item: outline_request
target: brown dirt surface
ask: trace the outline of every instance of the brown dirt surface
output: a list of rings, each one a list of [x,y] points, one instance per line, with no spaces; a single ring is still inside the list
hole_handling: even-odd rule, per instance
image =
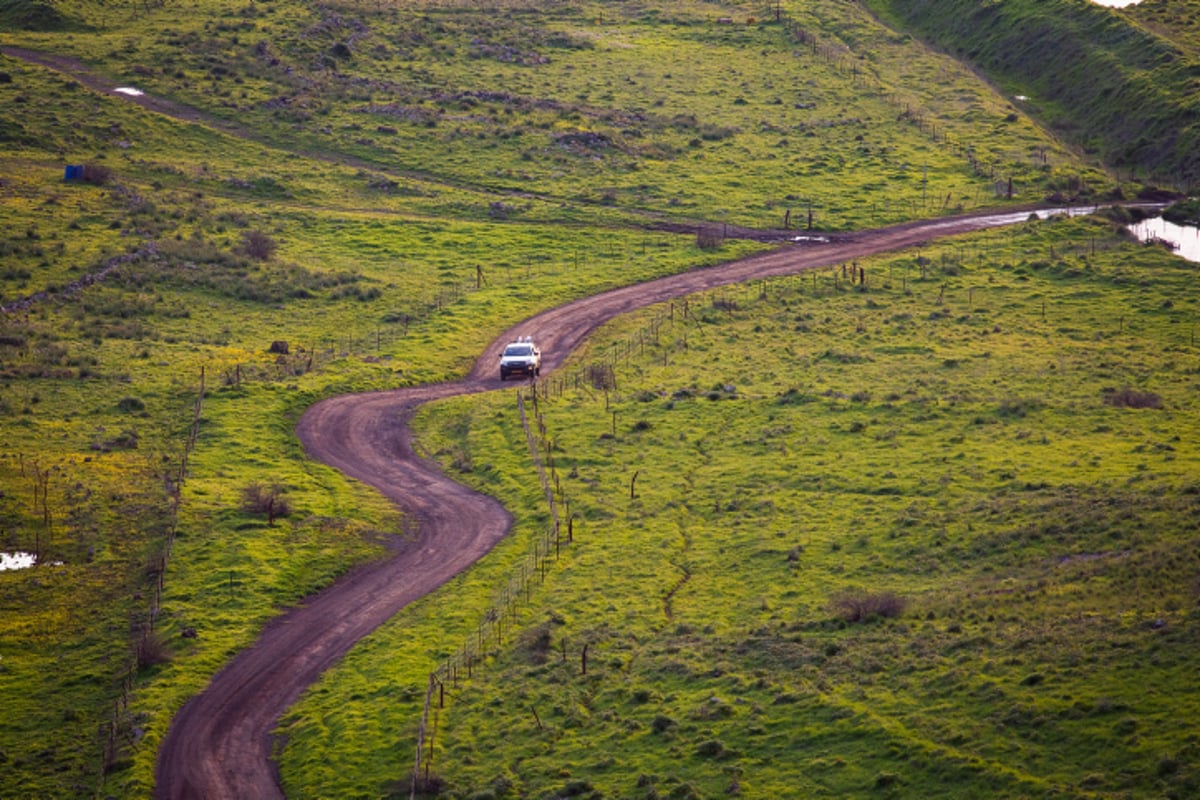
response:
[[[330,398],[314,405],[303,415],[296,430],[308,454],[379,490],[418,523],[416,537],[384,561],[359,568],[272,622],[255,644],[240,653],[178,712],[159,752],[156,795],[160,798],[282,798],[273,761],[271,731],[300,694],[359,640],[412,601],[439,586],[486,554],[508,532],[510,516],[497,501],[474,492],[450,479],[414,452],[408,421],[419,404],[435,399],[502,388],[497,366],[502,346],[520,334],[533,336],[543,351],[543,370],[554,371],[600,324],[636,309],[714,287],[804,271],[918,245],[930,239],[1002,224],[998,216],[978,216],[920,222],[845,236],[837,243],[799,244],[744,259],[613,290],[549,310],[513,326],[487,348],[463,381]]]

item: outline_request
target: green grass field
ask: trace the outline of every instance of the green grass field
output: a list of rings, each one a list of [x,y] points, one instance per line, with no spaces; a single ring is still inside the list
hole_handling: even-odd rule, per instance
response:
[[[911,254],[863,265],[879,282],[868,290],[835,289],[830,275],[790,279],[698,296],[627,363],[618,358],[618,391],[569,390],[541,402],[555,468],[575,519],[575,540],[551,566],[503,644],[489,643],[487,665],[447,692],[432,767],[452,797],[910,796],[1185,796],[1195,791],[1192,656],[1197,643],[1197,466],[1195,300],[1187,300],[1196,269],[1113,237],[1103,220],[1035,222],[1016,232],[996,232],[925,250],[925,278]],[[283,761],[286,785],[299,797],[387,793],[418,713],[422,687],[396,661],[438,618],[467,643],[484,613],[455,602],[487,594],[464,584],[399,617],[323,682],[296,711]],[[513,402],[475,397],[435,404],[423,413],[424,440],[456,473],[520,511],[517,534],[475,576],[519,568],[523,537],[549,523]],[[575,364],[601,363],[667,313],[659,308],[610,326]],[[387,699],[359,710],[365,685]],[[360,768],[336,770],[343,754]]]
[[[371,492],[304,458],[291,428],[306,406],[326,395],[454,378],[512,321],[590,293],[749,254],[762,245],[731,239],[710,250],[679,228],[699,221],[766,228],[845,230],[1012,203],[1133,196],[1149,182],[1124,182],[968,67],[844,4],[745,3],[375,4],[205,3],[183,5],[10,2],[0,5],[0,43],[76,58],[91,72],[190,108],[182,121],[91,90],[62,73],[0,55],[0,305],[45,296],[0,315],[0,550],[37,552],[45,564],[0,576],[0,797],[150,796],[155,751],[173,712],[278,611],[383,550],[407,523]],[[652,347],[617,366],[618,391],[571,392],[542,405],[580,534],[521,611],[520,635],[491,647],[484,674],[455,689],[441,720],[432,769],[453,796],[781,796],[797,786],[806,794],[1115,794],[1188,796],[1196,784],[1186,656],[1195,643],[1195,273],[1162,252],[1118,242],[1104,225],[1075,221],[1037,224],[868,264],[870,291],[835,290],[828,274],[695,298]],[[549,520],[512,404],[491,399],[443,403],[421,418],[426,446],[517,513],[515,534],[481,564],[362,644],[284,720],[283,780],[292,797],[404,795],[428,672],[467,641]],[[830,605],[841,594],[882,591],[903,599],[903,615],[865,624],[846,623]],[[651,316],[619,321],[576,357],[576,367],[602,362]],[[273,524],[247,506],[251,486],[279,486],[292,510]],[[1152,3],[1137,16],[1187,51],[1192,30]],[[88,165],[91,182],[64,182],[66,165]],[[1142,394],[1159,398],[1163,408],[1124,408]],[[72,288],[107,267],[102,283]]]

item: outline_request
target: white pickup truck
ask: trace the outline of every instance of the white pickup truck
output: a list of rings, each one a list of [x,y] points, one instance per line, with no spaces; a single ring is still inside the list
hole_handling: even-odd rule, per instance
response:
[[[526,336],[508,344],[502,353],[500,359],[500,377],[502,381],[513,375],[521,375],[532,378],[540,375],[541,354],[531,337]]]

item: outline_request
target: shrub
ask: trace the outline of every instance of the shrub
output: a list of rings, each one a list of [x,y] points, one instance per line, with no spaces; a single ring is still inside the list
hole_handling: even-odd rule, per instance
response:
[[[272,258],[277,248],[277,244],[271,236],[259,230],[251,230],[243,233],[242,250],[247,257],[260,261],[266,261]]]
[[[1127,386],[1119,390],[1107,389],[1104,392],[1106,403],[1118,408],[1162,409],[1162,402],[1160,396],[1151,392],[1142,392]]]
[[[291,514],[290,500],[283,494],[283,487],[277,483],[269,486],[256,482],[245,487],[242,491],[242,510],[248,513],[267,516],[269,525],[273,526],[276,519]]]
[[[874,785],[876,789],[880,789],[892,787],[900,783],[900,778],[896,773],[888,772],[880,772],[876,777]]]
[[[117,405],[118,410],[124,413],[142,413],[145,409],[145,402],[140,398],[132,396],[128,396],[120,400]]]
[[[651,729],[657,733],[663,733],[673,728],[677,727],[677,723],[671,718],[660,714],[655,717],[651,724]]]
[[[163,637],[157,632],[153,630],[145,630],[136,646],[136,661],[139,669],[143,669],[160,664],[168,663],[171,659],[171,654]]]
[[[94,164],[85,164],[82,170],[82,180],[88,183],[99,186],[109,183],[112,179],[113,175],[112,170],[105,166]]]
[[[1009,398],[1001,401],[997,408],[997,415],[1004,417],[1009,417],[1022,418],[1026,417],[1029,413],[1037,411],[1041,406],[1040,401],[1034,399],[1024,398]]]
[[[552,648],[553,626],[552,621],[547,621],[521,632],[518,641],[518,648],[531,664],[543,664],[548,661]]]
[[[907,601],[892,592],[847,591],[834,597],[831,603],[832,610],[845,621],[852,623],[866,621],[873,618],[892,618],[900,616],[907,606]]]

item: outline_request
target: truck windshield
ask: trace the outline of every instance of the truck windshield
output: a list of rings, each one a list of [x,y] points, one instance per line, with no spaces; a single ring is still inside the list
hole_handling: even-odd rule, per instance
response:
[[[506,348],[504,355],[507,356],[526,356],[532,354],[532,347],[529,345],[511,345]]]

